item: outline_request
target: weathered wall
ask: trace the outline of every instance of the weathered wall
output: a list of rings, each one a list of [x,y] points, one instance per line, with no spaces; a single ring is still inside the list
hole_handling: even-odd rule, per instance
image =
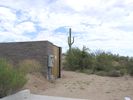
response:
[[[19,62],[24,60],[27,59],[33,59],[40,62],[40,63],[43,67],[44,68],[44,72],[47,73],[47,58],[49,54],[54,54],[54,48],[53,50],[54,45],[51,43],[47,41],[37,41],[33,42],[21,42],[5,43],[0,43],[0,58],[5,58],[10,61],[13,62],[14,65],[18,64]],[[58,48],[57,45],[56,47]]]

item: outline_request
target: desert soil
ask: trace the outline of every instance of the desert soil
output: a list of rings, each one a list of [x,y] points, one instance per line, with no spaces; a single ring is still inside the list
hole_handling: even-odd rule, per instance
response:
[[[30,74],[26,77],[28,77],[28,81],[24,88],[29,89],[30,89],[32,93],[44,95],[54,96],[69,97],[74,98],[78,98],[92,100],[124,100],[124,97],[128,96],[129,97],[133,100],[133,78],[129,76],[117,77],[105,77],[94,75],[89,75],[81,73],[74,72],[68,71],[62,71],[62,78],[56,80],[52,82],[53,83],[47,81],[42,75],[38,73],[34,74]]]

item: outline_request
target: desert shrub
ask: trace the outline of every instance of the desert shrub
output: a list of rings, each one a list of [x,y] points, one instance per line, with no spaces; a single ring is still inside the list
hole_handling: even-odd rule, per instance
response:
[[[74,71],[78,71],[89,74],[89,73],[94,74],[105,76],[110,76],[115,77],[122,76],[126,74],[132,75],[133,77],[133,58],[131,57],[120,56],[117,54],[113,54],[109,52],[105,52],[100,50],[96,50],[98,51],[91,53],[87,51],[90,51],[86,48],[84,46],[82,50],[81,50],[78,48],[72,48],[71,52],[69,51],[65,54],[64,67],[65,69]]]
[[[122,76],[127,74],[127,69],[126,68],[124,69],[120,69],[120,75]]]
[[[108,72],[107,76],[116,77],[120,77],[121,75],[120,71],[118,70],[112,70]]]
[[[102,71],[98,71],[94,73],[97,75],[102,76],[107,76],[108,74],[108,72]]]
[[[99,71],[106,71],[107,72],[113,69],[113,64],[112,66],[113,59],[112,58],[112,54],[101,51],[102,52],[99,52],[96,56],[96,69],[94,70]]]
[[[80,57],[81,53],[80,49],[76,48],[72,48],[70,53],[70,51],[67,51],[64,63],[64,69],[69,70],[73,70],[71,71],[78,70],[79,69]]]
[[[33,59],[28,59],[24,60],[20,62],[19,63],[19,70],[25,73],[25,74],[30,73],[38,72],[42,72],[42,68],[41,64],[37,61]]]
[[[89,69],[86,69],[78,71],[89,75],[92,74],[93,74],[93,70]]]
[[[129,75],[133,76],[133,58],[131,58],[128,64],[127,70]]]
[[[129,72],[130,75],[133,76],[133,68],[131,68]],[[132,65],[132,67],[133,67],[133,66]]]
[[[0,97],[3,97],[11,94],[14,93],[23,87],[26,82],[26,80],[25,75],[17,70],[13,69],[14,68],[10,65],[9,61],[8,63],[5,59],[0,59]]]
[[[92,55],[88,53],[86,48],[84,47],[83,46],[83,50],[81,50],[77,48],[72,48],[71,51],[67,51],[64,64],[64,69],[69,70],[76,71],[77,70],[81,70],[88,69],[92,67]]]

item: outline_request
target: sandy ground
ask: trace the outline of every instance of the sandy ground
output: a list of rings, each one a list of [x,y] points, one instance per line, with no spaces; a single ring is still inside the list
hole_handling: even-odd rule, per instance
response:
[[[81,73],[72,72],[68,71],[62,71],[62,78],[60,79],[58,79],[52,83],[48,82],[41,74],[37,73],[32,75],[28,75],[28,79],[29,79],[28,83],[26,84],[24,88],[26,88],[30,89],[32,93],[44,95],[54,96],[69,97],[74,98],[78,98],[92,100],[124,100],[124,97],[127,96],[131,98],[131,100],[133,100],[133,78],[128,76],[120,77],[103,77],[95,75],[88,75]]]

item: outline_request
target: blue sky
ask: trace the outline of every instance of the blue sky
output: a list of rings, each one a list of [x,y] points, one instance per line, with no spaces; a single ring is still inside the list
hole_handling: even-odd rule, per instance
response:
[[[84,45],[94,51],[98,49],[109,51],[113,53],[127,56],[133,56],[133,0],[0,0],[0,42],[12,42],[25,41],[29,41],[48,40],[57,45],[62,47],[64,53],[68,48],[67,42],[68,30],[70,26],[72,29],[72,34],[75,38],[75,41],[73,47],[77,47],[82,48]]]

